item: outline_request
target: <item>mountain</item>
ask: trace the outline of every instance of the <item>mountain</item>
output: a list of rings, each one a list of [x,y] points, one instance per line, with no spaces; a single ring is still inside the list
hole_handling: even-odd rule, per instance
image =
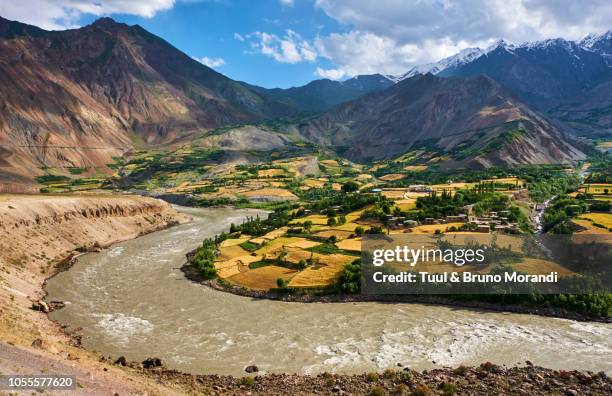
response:
[[[438,152],[442,166],[484,167],[494,165],[556,163],[585,158],[584,147],[566,136],[540,114],[533,110],[500,84],[486,76],[462,78],[442,78],[427,74],[408,78],[385,90],[369,94],[359,99],[337,106],[302,126],[300,131],[305,137],[322,145],[333,146],[343,151],[347,157],[357,160],[367,160],[393,158],[415,149]]]
[[[372,75],[361,75],[342,81],[334,81],[327,79],[321,79],[313,81],[303,86],[284,89],[277,88],[271,89],[248,85],[251,88],[276,100],[277,101],[299,109],[304,112],[319,112],[324,111],[338,104],[358,98],[368,93],[381,90],[393,85],[394,81],[385,76],[378,74]]]
[[[506,86],[530,104],[544,110],[560,104],[569,98],[573,98],[612,78],[612,69],[607,63],[605,57],[601,54],[583,47],[578,43],[561,39],[552,39],[516,46],[501,42],[481,56],[466,64],[448,68],[437,74],[444,77],[455,76],[470,76],[485,74]]]
[[[456,68],[469,63],[486,53],[487,52],[479,48],[467,48],[456,54],[436,62],[420,65],[414,67],[404,74],[399,76],[388,76],[393,82],[398,82],[416,75],[430,73],[436,75],[447,69]]]
[[[100,167],[113,162],[113,158],[136,146],[180,143],[190,139],[197,133],[231,123],[242,123],[292,114],[295,110],[222,75],[194,60],[165,41],[137,25],[129,26],[105,17],[84,28],[62,31],[45,31],[36,27],[0,18],[0,152],[1,178],[5,181],[21,182],[41,173],[40,167]]]
[[[579,42],[580,46],[587,49],[600,54],[606,58],[608,65],[612,67],[612,30],[602,34],[591,34],[587,35],[584,39]]]

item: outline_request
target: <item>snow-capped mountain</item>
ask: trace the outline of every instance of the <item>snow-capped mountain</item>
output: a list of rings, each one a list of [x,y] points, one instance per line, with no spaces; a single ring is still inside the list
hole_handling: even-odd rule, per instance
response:
[[[411,69],[406,73],[398,76],[393,76],[391,75],[385,76],[396,83],[403,80],[419,74],[425,74],[430,73],[435,75],[450,67],[457,67],[461,65],[466,64],[476,59],[485,54],[485,51],[479,48],[466,48],[458,53],[449,57],[445,58],[440,61],[416,66]]]
[[[446,70],[451,69],[456,69],[473,62],[496,51],[501,51],[514,54],[518,51],[533,51],[550,49],[555,48],[561,48],[569,53],[573,53],[580,49],[595,52],[608,58],[612,68],[612,30],[602,34],[590,34],[583,39],[578,41],[569,41],[561,38],[541,40],[542,41],[527,42],[517,45],[505,41],[501,39],[484,49],[478,48],[467,48],[461,51],[456,54],[436,62],[429,63],[415,66],[405,73],[401,75],[387,75],[386,77],[392,81],[398,82],[418,74],[425,74],[430,73],[435,75],[440,74]]]

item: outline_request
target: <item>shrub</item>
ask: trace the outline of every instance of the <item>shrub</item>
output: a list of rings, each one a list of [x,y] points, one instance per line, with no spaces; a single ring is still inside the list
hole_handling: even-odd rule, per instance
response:
[[[354,192],[358,190],[359,186],[356,182],[352,181],[347,181],[342,185],[341,190],[344,192]]]
[[[383,373],[383,378],[390,379],[394,377],[395,375],[395,371],[389,368],[387,369],[385,369]]]
[[[417,386],[414,390],[411,395],[414,396],[428,396],[432,394],[431,389],[426,385],[422,384],[422,385]]]
[[[366,377],[369,382],[374,382],[378,380],[379,376],[376,372],[369,372]]]
[[[379,386],[374,386],[370,391],[369,395],[370,394],[372,396],[384,396],[385,394],[385,389]]]
[[[440,388],[442,391],[444,395],[446,395],[451,396],[456,394],[457,392],[457,388],[455,384],[447,382],[443,382],[440,386]]]
[[[282,278],[278,278],[276,282],[278,287],[282,289],[286,288],[287,286],[287,282],[286,280]]]
[[[245,386],[251,387],[255,385],[255,380],[252,376],[241,377],[241,384]]]

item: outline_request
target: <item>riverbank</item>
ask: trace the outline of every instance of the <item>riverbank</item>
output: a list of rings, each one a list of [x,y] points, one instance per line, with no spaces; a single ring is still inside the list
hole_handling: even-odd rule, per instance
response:
[[[190,263],[190,259],[194,252],[190,252],[186,255],[187,261],[181,268],[186,277],[192,281],[219,291],[225,292],[244,297],[300,303],[344,303],[367,302],[394,303],[412,303],[438,305],[488,311],[528,314],[586,322],[612,323],[612,317],[604,317],[590,316],[553,307],[534,307],[518,305],[506,305],[477,301],[460,301],[433,295],[374,295],[352,294],[333,294],[322,292],[301,292],[273,290],[265,291],[245,288],[226,282],[221,282],[217,279],[207,280],[201,277],[197,270]]]
[[[75,339],[64,333],[62,328],[47,318],[46,311],[53,307],[41,302],[45,295],[43,288],[46,280],[65,268],[76,255],[89,250],[98,250],[116,243],[188,221],[188,217],[175,211],[169,204],[159,200],[135,196],[99,195],[33,195],[0,195],[0,296],[0,372],[4,374],[27,373],[69,373],[77,376],[84,393],[93,394],[107,394],[111,390],[121,393],[163,392],[172,394],[176,391],[157,384],[147,376],[127,374],[122,370],[99,363],[99,356],[76,346]]]
[[[193,375],[158,367],[150,369],[142,368],[142,364],[132,364],[136,371],[144,372],[163,383],[186,389],[195,394],[220,395],[390,395],[453,395],[458,394],[481,395],[608,395],[612,393],[612,379],[603,372],[559,371],[536,367],[527,360],[524,367],[515,367],[509,368],[486,362],[476,367],[460,367],[417,371],[404,366],[378,373],[374,372],[354,375],[344,375],[324,373],[313,376],[293,374],[271,374],[242,377],[211,375]]]

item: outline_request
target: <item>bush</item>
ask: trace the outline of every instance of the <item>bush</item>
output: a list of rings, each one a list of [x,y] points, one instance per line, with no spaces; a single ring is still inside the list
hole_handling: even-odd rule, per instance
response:
[[[359,186],[356,182],[352,181],[347,181],[342,185],[341,190],[344,192],[354,192],[358,190]]]
[[[278,278],[276,282],[276,283],[278,287],[279,288],[283,289],[287,287],[287,282],[286,280],[282,278]]]
[[[372,396],[384,396],[385,394],[385,389],[379,386],[376,386],[371,389],[369,394]]]
[[[444,382],[439,386],[442,391],[444,395],[446,395],[451,396],[456,394],[457,392],[457,388],[455,384],[446,382]]]
[[[255,385],[255,380],[252,376],[241,377],[241,385],[251,387]]]
[[[385,369],[383,373],[383,378],[390,379],[394,377],[395,375],[395,371],[389,368],[387,369]]]
[[[378,380],[379,379],[379,375],[375,372],[371,372],[367,374],[366,379],[370,382],[374,382]]]

